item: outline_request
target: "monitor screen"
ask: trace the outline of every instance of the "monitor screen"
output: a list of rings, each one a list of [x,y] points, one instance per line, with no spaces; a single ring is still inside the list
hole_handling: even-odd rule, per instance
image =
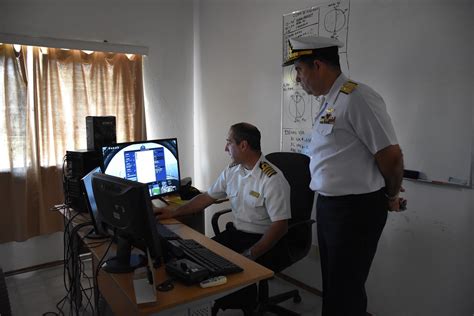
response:
[[[85,202],[86,202],[86,206],[90,215],[94,228],[95,235],[100,236],[106,236],[108,235],[105,227],[104,226],[99,214],[98,215],[97,207],[92,186],[92,175],[96,173],[101,173],[100,167],[97,167],[84,176],[81,180]]]
[[[154,217],[150,199],[148,195],[148,188],[146,184],[100,173],[96,173],[92,175],[92,185],[98,211],[103,221],[107,224],[107,228],[114,231],[114,236],[117,242],[117,254],[114,258],[107,260],[103,267],[107,272],[116,273],[120,273],[129,272],[136,268],[145,264],[146,260],[144,256],[132,254],[131,251],[132,246],[140,249],[145,252],[149,252],[155,267],[160,264],[162,255],[161,250],[161,241],[157,230],[155,217]]]
[[[179,191],[180,184],[180,177],[177,138],[166,139],[142,141],[126,143],[119,143],[106,147],[102,147],[104,173],[110,175],[142,183],[147,184],[150,197],[154,198]]]

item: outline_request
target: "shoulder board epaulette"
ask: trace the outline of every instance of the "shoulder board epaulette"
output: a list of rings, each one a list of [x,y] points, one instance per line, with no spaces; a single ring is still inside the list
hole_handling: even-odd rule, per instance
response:
[[[357,83],[350,80],[347,81],[347,82],[343,84],[344,85],[340,88],[340,92],[344,93],[345,94],[349,94],[356,88],[358,84]]]
[[[238,165],[239,164],[235,162],[231,162],[233,163],[229,164],[228,168],[232,168]]]
[[[266,176],[270,177],[277,173],[273,168],[271,165],[266,162],[262,161],[259,166],[260,168]]]

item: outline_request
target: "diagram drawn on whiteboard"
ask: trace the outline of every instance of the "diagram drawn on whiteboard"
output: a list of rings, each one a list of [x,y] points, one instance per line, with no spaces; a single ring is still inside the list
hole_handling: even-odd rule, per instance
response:
[[[302,121],[306,120],[305,116],[304,118],[306,105],[303,95],[298,91],[295,91],[291,96],[290,94],[290,98],[288,106],[289,112],[290,117],[296,122]]]
[[[346,25],[347,20],[346,16],[346,12],[348,12],[348,8],[341,8],[339,3],[335,3],[328,6],[333,8],[325,14],[324,21],[324,27],[327,32],[332,34],[330,37],[334,38],[339,39],[339,33],[343,30]]]

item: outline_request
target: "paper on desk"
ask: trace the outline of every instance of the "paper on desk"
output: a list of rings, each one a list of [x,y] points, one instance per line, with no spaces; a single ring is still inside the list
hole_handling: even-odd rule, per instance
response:
[[[185,200],[181,199],[180,195],[178,194],[172,194],[174,195],[169,195],[165,197],[164,197],[167,202],[171,205],[183,205],[189,203],[189,200]]]
[[[149,250],[147,248],[148,266],[148,270],[151,274],[151,279],[152,283],[150,284],[149,280],[149,276],[147,274],[147,267],[139,268],[135,270],[133,278],[133,282],[136,300],[136,304],[142,304],[147,303],[156,302],[156,293],[154,269],[151,258]]]
[[[156,302],[156,295],[152,284],[149,284],[149,283],[146,277],[145,278],[139,279],[135,279],[133,280],[134,292],[135,290],[136,303],[139,304],[147,303]]]

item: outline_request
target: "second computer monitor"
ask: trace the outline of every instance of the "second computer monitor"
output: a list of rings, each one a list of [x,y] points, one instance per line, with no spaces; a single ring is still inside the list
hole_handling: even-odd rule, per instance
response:
[[[102,147],[104,173],[110,175],[122,178],[147,184],[148,186],[150,197],[154,198],[173,193],[178,191],[180,186],[180,177],[178,151],[177,138],[152,140],[124,143],[119,143],[106,147]]]
[[[106,224],[108,229],[112,230],[117,242],[117,249],[116,256],[106,261],[106,265],[102,268],[108,272],[115,273],[120,273],[131,272],[136,268],[142,266],[146,261],[143,256],[132,253],[131,250],[133,246],[143,250],[146,254],[148,252],[153,260],[153,265],[156,267],[160,264],[162,256],[161,247],[161,240],[158,234],[156,223],[146,185],[141,183],[99,173],[94,173],[91,181],[99,215]]]
[[[92,175],[97,173],[101,173],[100,167],[96,167],[83,177],[81,180],[84,197],[85,202],[89,212],[94,228],[95,235],[98,237],[101,236],[108,236],[106,228],[98,212],[95,198],[92,186]]]

